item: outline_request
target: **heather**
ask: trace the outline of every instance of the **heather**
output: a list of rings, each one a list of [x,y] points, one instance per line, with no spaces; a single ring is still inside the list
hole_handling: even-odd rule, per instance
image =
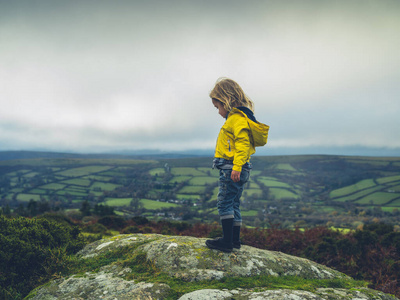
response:
[[[182,236],[205,237],[214,237],[221,234],[219,224],[191,223],[164,220],[160,221],[152,221],[142,217],[124,218],[114,215],[99,217],[91,217],[89,222],[70,218],[55,214],[49,214],[30,219],[21,217],[11,218],[1,217],[1,231],[0,235],[1,247],[0,261],[1,265],[0,279],[2,296],[6,299],[21,298],[33,288],[53,278],[58,278],[72,271],[74,261],[73,254],[82,249],[84,245],[98,239],[120,233],[145,233]],[[400,284],[398,276],[400,269],[400,233],[395,231],[393,225],[381,223],[369,223],[361,229],[345,233],[325,227],[318,227],[292,230],[279,228],[276,224],[264,229],[260,228],[242,228],[242,240],[244,244],[261,249],[277,251],[311,260],[339,271],[355,279],[369,282],[369,287],[378,290],[400,296]]]

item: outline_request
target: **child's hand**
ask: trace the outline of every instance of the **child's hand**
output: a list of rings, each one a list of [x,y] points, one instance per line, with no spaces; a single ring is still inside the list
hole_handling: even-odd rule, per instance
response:
[[[232,169],[231,178],[234,182],[239,182],[240,180],[240,176],[241,172],[240,172],[233,170]]]

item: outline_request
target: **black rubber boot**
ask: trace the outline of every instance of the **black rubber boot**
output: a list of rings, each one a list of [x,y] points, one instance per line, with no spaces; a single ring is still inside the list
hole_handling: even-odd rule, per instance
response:
[[[233,218],[231,219],[225,219],[221,220],[223,232],[223,238],[220,238],[212,240],[207,240],[206,243],[207,246],[212,249],[216,249],[225,252],[232,252],[233,248],[232,242],[233,236]]]
[[[238,249],[242,248],[241,247],[240,236],[240,232],[241,226],[233,226],[233,238],[232,242],[233,244],[233,248]]]

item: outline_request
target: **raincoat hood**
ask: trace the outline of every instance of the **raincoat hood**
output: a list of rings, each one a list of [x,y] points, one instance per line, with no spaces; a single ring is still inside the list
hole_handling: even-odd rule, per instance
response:
[[[251,110],[247,108],[242,107],[238,108],[234,108],[228,112],[226,120],[220,131],[217,140],[215,152],[215,158],[222,158],[233,162],[232,170],[241,172],[243,165],[250,160],[251,155],[255,153],[255,147],[264,146],[267,142],[269,126],[259,122],[257,122]]]
[[[245,107],[241,107],[237,108],[233,108],[230,112],[229,114],[234,113],[238,113],[243,115],[246,119],[250,129],[250,138],[254,147],[258,147],[263,146],[267,143],[269,128],[269,126],[265,124],[258,122],[254,116],[253,112],[249,109]]]

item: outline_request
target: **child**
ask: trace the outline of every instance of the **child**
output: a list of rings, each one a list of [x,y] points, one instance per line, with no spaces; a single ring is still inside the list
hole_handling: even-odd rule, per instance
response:
[[[210,97],[214,106],[218,109],[219,114],[226,120],[220,131],[217,141],[213,168],[218,168],[220,173],[219,182],[219,189],[217,205],[223,231],[223,237],[212,240],[207,240],[206,245],[212,249],[217,249],[226,252],[230,252],[235,248],[240,249],[241,245],[239,239],[242,222],[240,210],[240,198],[242,194],[244,185],[249,179],[251,165],[249,162],[251,155],[255,153],[255,147],[265,145],[267,141],[269,126],[256,121],[253,112],[253,102],[246,96],[241,88],[235,81],[225,78],[221,78],[216,83],[214,88],[210,93]]]

